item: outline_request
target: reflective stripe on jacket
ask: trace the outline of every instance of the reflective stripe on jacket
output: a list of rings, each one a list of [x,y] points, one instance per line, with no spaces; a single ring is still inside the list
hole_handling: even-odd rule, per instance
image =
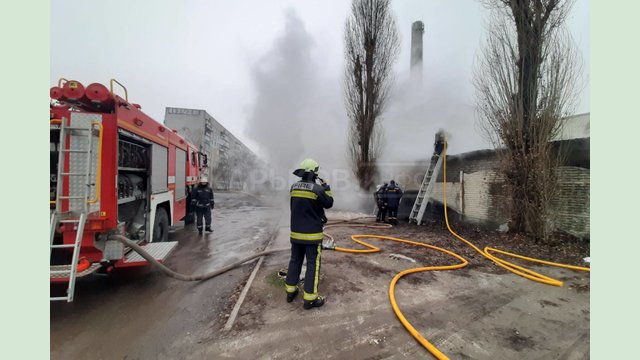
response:
[[[316,244],[321,242],[323,238],[323,226],[326,221],[324,210],[333,207],[333,198],[329,185],[319,185],[314,182],[302,180],[292,185],[290,192],[291,198],[290,202],[291,210],[291,232],[290,236],[292,242],[311,244]]]

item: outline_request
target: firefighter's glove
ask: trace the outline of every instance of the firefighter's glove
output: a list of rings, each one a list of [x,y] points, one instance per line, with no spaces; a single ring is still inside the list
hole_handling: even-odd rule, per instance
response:
[[[214,209],[214,205],[216,205],[212,202],[210,205],[210,208],[213,209]]]

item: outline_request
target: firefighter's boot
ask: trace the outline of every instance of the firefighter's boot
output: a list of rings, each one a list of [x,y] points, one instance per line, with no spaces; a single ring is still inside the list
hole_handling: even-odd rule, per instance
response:
[[[303,305],[304,309],[311,309],[315,307],[320,307],[324,305],[324,299],[320,296],[319,296],[314,300],[305,300]]]
[[[293,292],[288,292],[287,295],[287,302],[290,303],[295,299],[299,292],[299,290],[297,289]]]
[[[210,233],[213,232],[212,228],[211,227],[207,227],[206,226],[205,231]]]

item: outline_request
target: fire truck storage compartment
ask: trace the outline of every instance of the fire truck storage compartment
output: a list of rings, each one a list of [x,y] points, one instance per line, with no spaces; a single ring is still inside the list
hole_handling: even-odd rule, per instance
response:
[[[118,222],[123,225],[127,236],[133,239],[144,240],[146,231],[146,214],[148,210],[148,186],[150,175],[150,159],[149,154],[151,145],[142,140],[120,133],[118,144],[118,175],[117,179],[118,209]]]
[[[151,193],[156,194],[168,191],[168,151],[166,147],[153,143],[151,151],[152,164],[151,173]]]
[[[187,152],[181,149],[177,148],[176,149],[175,186],[175,196],[176,200],[184,199],[187,195],[186,180]]]

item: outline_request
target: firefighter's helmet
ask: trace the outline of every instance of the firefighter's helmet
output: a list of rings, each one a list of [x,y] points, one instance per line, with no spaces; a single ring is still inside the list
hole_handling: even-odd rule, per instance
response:
[[[308,158],[304,160],[303,160],[301,164],[300,165],[300,169],[304,170],[306,172],[313,172],[317,174],[319,170],[319,165],[315,160]]]

